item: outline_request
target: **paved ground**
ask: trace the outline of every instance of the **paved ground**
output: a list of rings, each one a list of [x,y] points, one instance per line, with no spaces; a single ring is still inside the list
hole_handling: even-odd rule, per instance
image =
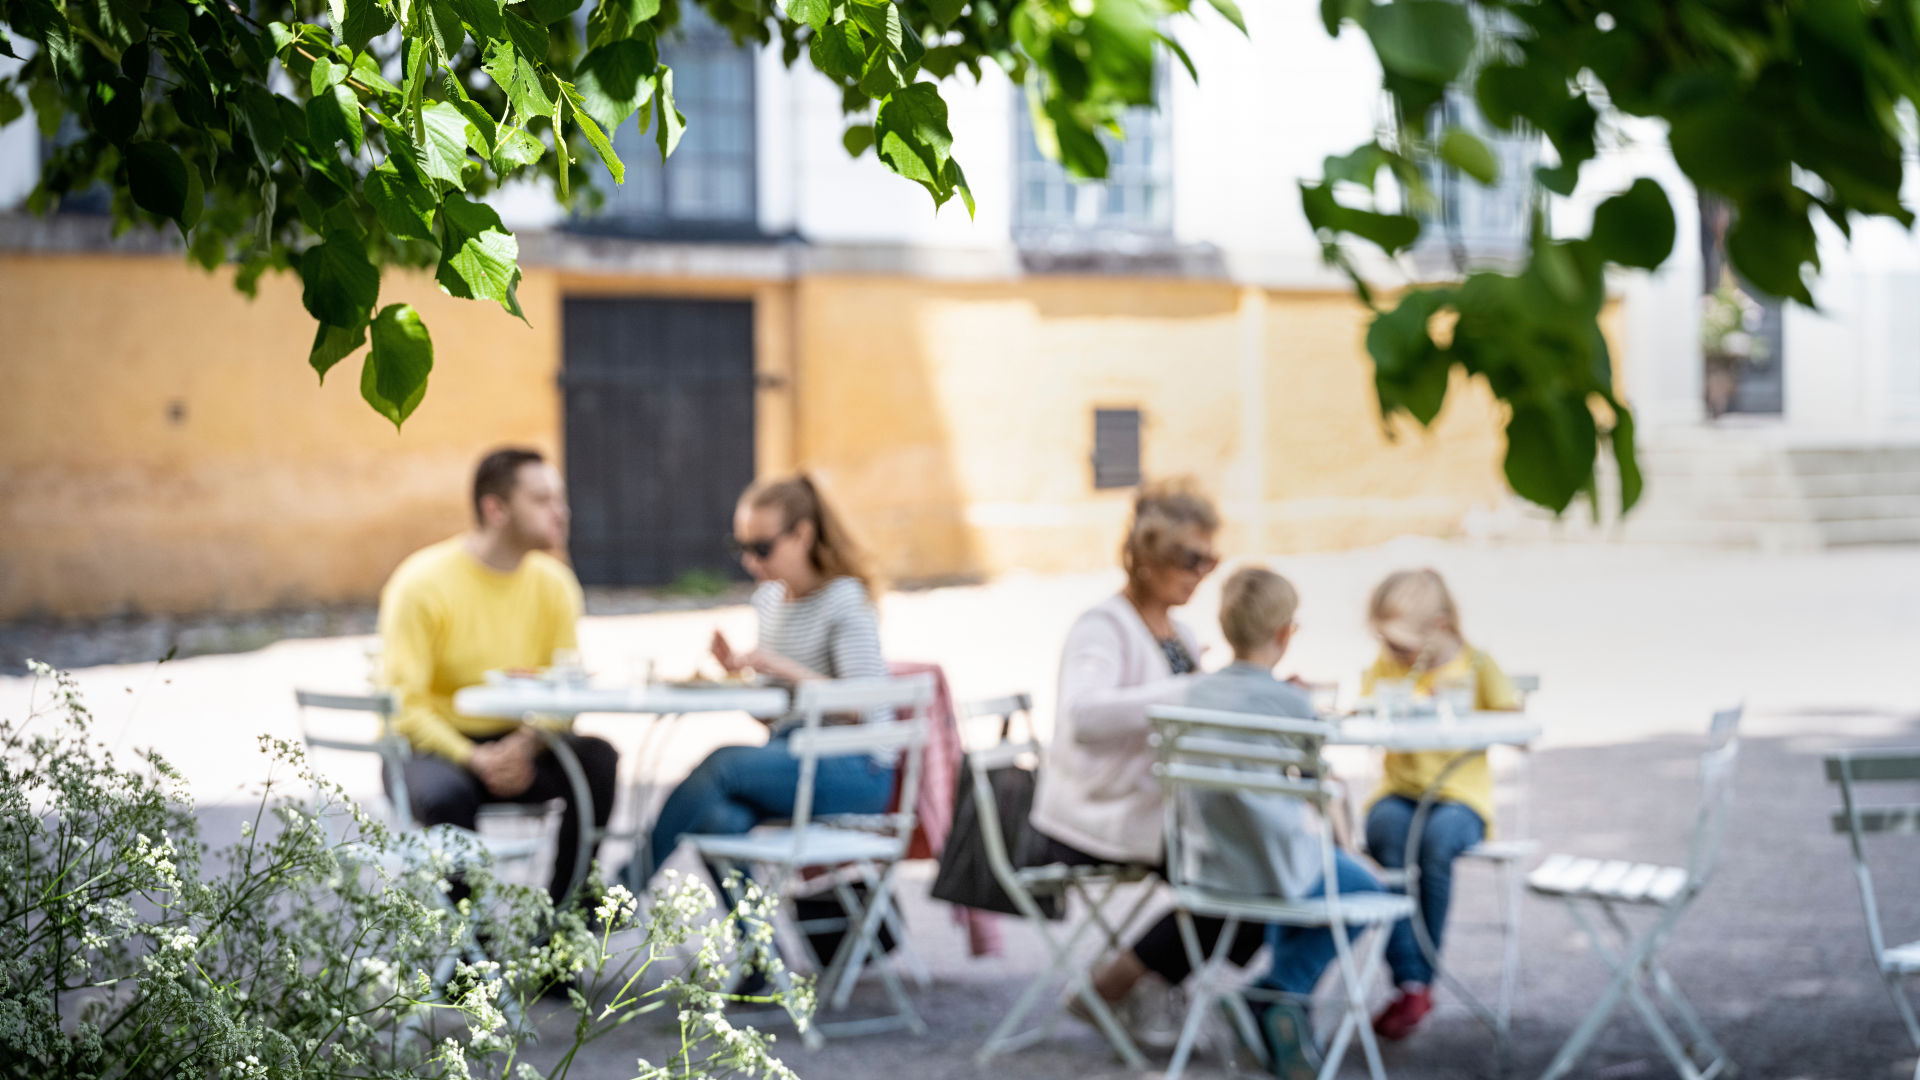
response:
[[[1350,677],[1371,657],[1360,613],[1366,590],[1387,568],[1433,564],[1447,573],[1462,601],[1468,634],[1511,670],[1539,672],[1545,687],[1532,706],[1548,732],[1534,766],[1533,830],[1553,849],[1677,860],[1692,813],[1692,765],[1710,709],[1743,698],[1750,706],[1737,812],[1721,874],[1670,950],[1671,967],[1752,1076],[1788,1080],[1878,1080],[1911,1075],[1915,1057],[1871,968],[1844,845],[1826,832],[1818,756],[1830,746],[1920,742],[1920,693],[1913,688],[1920,634],[1920,549],[1865,550],[1814,557],[1596,547],[1489,547],[1409,540],[1365,551],[1275,560],[1303,590],[1302,633],[1290,668],[1313,677]],[[206,803],[231,798],[257,774],[253,734],[299,734],[288,691],[295,685],[340,688],[365,684],[366,637],[323,637],[279,642],[249,653],[86,669],[81,676],[106,736],[126,746],[156,745],[181,765]],[[1113,575],[1009,578],[989,585],[890,595],[882,612],[890,655],[940,660],[962,696],[1033,689],[1044,724],[1059,640],[1074,614],[1115,587]],[[868,1039],[790,1055],[804,1077],[977,1076],[970,1052],[1031,971],[1034,947],[1013,927],[1007,958],[972,962],[941,912],[917,906],[911,916],[936,984],[919,995],[935,1029],[926,1039]],[[1523,1000],[1513,1076],[1536,1075],[1604,980],[1562,913],[1538,902],[1527,909]],[[751,613],[729,607],[588,618],[581,631],[588,664],[607,679],[691,671],[714,624],[750,639]],[[1446,1078],[1492,1075],[1489,1038],[1458,1006],[1446,1000],[1426,1030],[1388,1059],[1393,1075]],[[1095,1038],[1063,1027],[1056,1040],[992,1069],[1007,1076],[1121,1076]],[[716,743],[753,739],[751,721],[722,717],[687,722],[641,773],[672,779]],[[1624,1016],[1601,1041],[1586,1077],[1670,1076],[1649,1038]],[[1920,934],[1920,859],[1894,845],[1885,854],[1881,896],[1893,933]],[[1494,939],[1462,928],[1449,952],[1466,976],[1483,985],[1497,954]],[[580,1077],[624,1077],[649,1044],[646,1032],[600,1049]],[[1460,918],[1490,907],[1490,881],[1477,872],[1460,883]],[[375,776],[358,762],[337,758],[332,767],[351,788],[372,796]],[[632,747],[636,723],[601,717],[585,725]],[[1205,591],[1188,614],[1210,639],[1214,593]],[[24,683],[0,677],[0,708],[24,701]],[[1342,768],[1365,771],[1364,755]]]

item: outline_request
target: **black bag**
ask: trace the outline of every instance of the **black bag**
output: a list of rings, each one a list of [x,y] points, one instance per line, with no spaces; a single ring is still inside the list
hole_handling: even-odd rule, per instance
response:
[[[959,905],[1011,915],[1023,915],[993,873],[976,805],[971,763],[963,759],[957,779],[951,829],[939,862],[938,872],[930,893],[934,898]],[[1028,824],[1035,794],[1036,772],[1012,763],[987,773],[1005,847],[1015,867],[1028,865],[1026,855],[1034,834]],[[1065,913],[1060,894],[1046,893],[1034,896],[1041,910],[1050,919],[1062,919]],[[1011,716],[1003,722],[1001,738],[1004,743],[1010,730]]]

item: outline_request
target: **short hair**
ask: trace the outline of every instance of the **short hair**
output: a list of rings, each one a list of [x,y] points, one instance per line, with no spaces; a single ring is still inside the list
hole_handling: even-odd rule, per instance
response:
[[[1244,567],[1234,572],[1223,585],[1219,619],[1223,633],[1237,655],[1244,655],[1272,640],[1284,628],[1292,623],[1298,607],[1298,595],[1294,586],[1280,574],[1263,567]]]
[[[545,462],[543,455],[535,450],[518,447],[506,447],[492,451],[482,458],[475,471],[472,492],[472,508],[477,523],[484,523],[482,511],[482,499],[490,494],[504,501],[510,498],[515,488],[519,470],[525,465]]]
[[[1121,552],[1121,563],[1130,580],[1136,582],[1152,566],[1167,561],[1173,554],[1175,535],[1181,528],[1191,525],[1210,536],[1220,529],[1220,516],[1213,502],[1196,481],[1188,476],[1145,483],[1138,489],[1131,518]]]

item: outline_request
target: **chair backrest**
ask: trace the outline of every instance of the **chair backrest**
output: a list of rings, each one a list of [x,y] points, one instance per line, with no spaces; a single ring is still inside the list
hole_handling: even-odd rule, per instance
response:
[[[1687,867],[1687,890],[1697,891],[1710,877],[1717,862],[1726,818],[1732,801],[1733,784],[1739,746],[1738,730],[1744,711],[1744,704],[1716,712],[1710,725],[1708,750],[1701,756],[1699,767],[1699,789],[1696,820]]]
[[[985,718],[994,718],[1000,720],[1000,729],[997,742],[1006,742],[1010,737],[1015,720],[1024,718],[1030,738],[1033,733],[1031,717],[1032,705],[1031,695],[1025,691],[997,697],[964,701],[957,704],[956,708],[964,737],[965,733],[964,726],[967,721]]]
[[[789,749],[801,762],[792,823],[796,847],[812,817],[818,758],[864,754],[894,756],[902,769],[897,810],[889,816],[889,830],[905,845],[911,840],[930,711],[937,692],[932,674],[919,674],[902,677],[811,681],[801,684],[794,694],[794,708],[804,716],[803,726],[789,737]],[[880,710],[909,714],[904,719],[827,726],[826,717],[848,714],[864,714]]]
[[[1911,784],[1920,781],[1920,748],[1840,751],[1825,758],[1826,780],[1839,786],[1843,808],[1832,816],[1832,830],[1847,833],[1866,916],[1870,943],[1878,962],[1886,950],[1870,868],[1866,856],[1864,839],[1868,834],[1920,835],[1920,804],[1879,802],[1865,806],[1858,785],[1893,782]]]
[[[398,712],[398,696],[389,691],[353,694],[319,691],[296,688],[294,692],[304,741],[308,747],[377,755],[381,760],[383,777],[400,827],[407,831],[415,827],[405,780],[405,761],[410,751],[409,742],[393,730],[393,720]],[[380,733],[372,738],[349,739],[316,732],[310,722],[310,710],[364,714],[377,719]]]
[[[962,722],[991,717],[1001,720],[999,739],[992,747],[967,752],[965,759],[973,792],[973,810],[991,871],[1004,890],[1023,908],[1032,903],[1026,888],[1017,881],[1018,868],[1006,842],[1006,824],[1021,826],[1025,823],[1002,823],[990,776],[994,771],[1029,760],[1037,771],[1043,750],[1031,729],[1031,694],[1022,692],[995,698],[966,701],[957,706]],[[1027,716],[1028,739],[1010,740],[1014,719]]]
[[[1323,721],[1157,705],[1147,710],[1155,756],[1154,772],[1163,794],[1167,881],[1176,888],[1212,885],[1191,880],[1184,845],[1196,799],[1188,796],[1212,793],[1239,794],[1298,800],[1311,809],[1320,837],[1328,904],[1337,913],[1339,905],[1334,848],[1326,824],[1330,807],[1341,795],[1321,757],[1321,750],[1335,728]]]

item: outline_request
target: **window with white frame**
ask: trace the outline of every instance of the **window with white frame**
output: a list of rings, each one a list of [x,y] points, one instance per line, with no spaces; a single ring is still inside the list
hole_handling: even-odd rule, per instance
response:
[[[1485,120],[1469,93],[1459,88],[1449,90],[1433,117],[1432,132],[1436,139],[1448,130],[1463,130],[1480,138],[1492,153],[1498,168],[1497,180],[1489,186],[1435,160],[1427,166],[1427,179],[1434,201],[1422,210],[1422,247],[1448,252],[1456,262],[1472,263],[1518,259],[1528,250],[1533,214],[1539,198],[1534,172],[1541,162],[1540,138],[1522,123],[1512,132],[1501,131]]]
[[[1099,135],[1110,157],[1105,181],[1082,181],[1072,178],[1059,163],[1047,157],[1040,149],[1025,96],[1014,95],[1015,183],[1014,230],[1018,241],[1043,243],[1095,238],[1101,235],[1150,235],[1170,233],[1172,224],[1172,131],[1164,66],[1156,76],[1158,108],[1137,107],[1126,110],[1121,121],[1124,138],[1102,131]]]
[[[661,60],[673,70],[676,103],[690,121],[672,157],[663,164],[651,129],[643,134],[631,119],[613,135],[614,148],[628,168],[624,184],[608,188],[605,206],[590,224],[626,232],[663,235],[737,234],[757,232],[755,52],[737,43],[697,7],[683,4],[681,24],[660,42]]]

